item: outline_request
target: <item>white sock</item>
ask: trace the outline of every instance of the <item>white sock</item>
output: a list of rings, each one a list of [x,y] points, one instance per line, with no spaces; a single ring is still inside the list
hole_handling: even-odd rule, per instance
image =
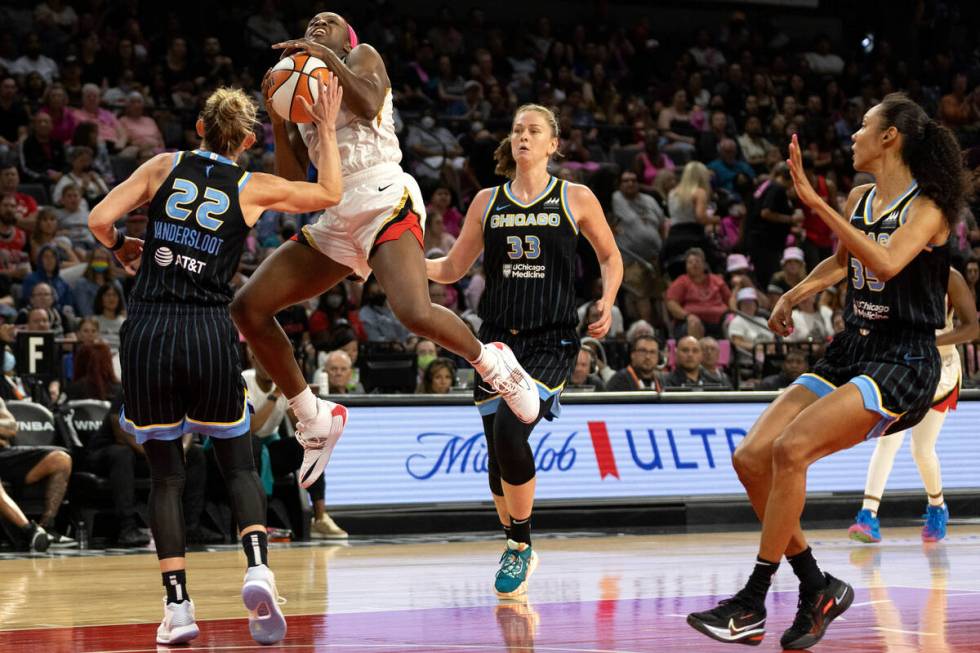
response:
[[[902,445],[905,435],[905,431],[878,438],[875,449],[870,460],[867,475],[864,500],[862,508],[869,510],[876,514],[879,508],[882,496],[896,456]]]
[[[295,415],[299,422],[305,422],[317,416],[317,400],[308,385],[297,395],[288,399],[288,405]]]
[[[485,354],[488,345],[481,343],[481,348],[480,353],[475,360],[468,361],[478,373],[482,373],[488,366],[487,356]]]
[[[935,449],[935,444],[946,417],[946,413],[930,410],[920,423],[912,429],[911,444],[912,457],[916,464],[931,506],[941,506],[944,502],[940,465]]]

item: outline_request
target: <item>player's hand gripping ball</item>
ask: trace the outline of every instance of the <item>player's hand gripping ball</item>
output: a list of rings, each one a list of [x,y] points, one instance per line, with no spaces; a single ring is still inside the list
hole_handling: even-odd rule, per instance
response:
[[[321,59],[302,53],[298,53],[281,59],[269,72],[269,86],[267,93],[272,108],[279,117],[294,123],[312,123],[313,118],[299,99],[301,96],[311,106],[317,101],[319,89],[318,79],[323,81],[324,85],[328,84],[332,74]]]

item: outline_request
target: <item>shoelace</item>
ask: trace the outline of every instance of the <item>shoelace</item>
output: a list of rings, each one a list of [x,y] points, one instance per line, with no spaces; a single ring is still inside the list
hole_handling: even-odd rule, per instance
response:
[[[494,390],[503,396],[508,398],[513,396],[519,392],[519,384],[521,380],[521,374],[517,369],[513,369],[509,375],[505,376],[501,375],[489,382]]]
[[[502,561],[501,573],[513,577],[518,577],[523,570],[524,566],[524,562],[518,552],[513,550],[508,550],[503,557],[508,559]]]
[[[295,432],[296,438],[305,449],[322,449],[327,442],[327,438],[324,436],[317,436],[307,435],[299,426]]]

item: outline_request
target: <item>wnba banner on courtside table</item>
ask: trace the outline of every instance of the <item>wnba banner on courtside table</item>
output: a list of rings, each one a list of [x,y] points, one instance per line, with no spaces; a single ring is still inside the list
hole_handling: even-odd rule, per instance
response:
[[[530,439],[538,473],[537,499],[619,499],[744,493],[731,465],[731,453],[767,404],[763,403],[636,403],[563,405],[560,419],[540,422]],[[486,448],[480,416],[472,405],[351,407],[349,423],[327,469],[327,505],[334,506],[393,504],[436,504],[488,501]],[[965,401],[947,419],[937,445],[946,489],[980,486],[980,448],[977,444],[976,426],[980,421],[980,402]],[[874,442],[867,442],[815,464],[808,477],[808,492],[863,491],[868,460],[873,450]],[[899,454],[889,481],[888,490],[921,489],[921,483],[907,447]]]

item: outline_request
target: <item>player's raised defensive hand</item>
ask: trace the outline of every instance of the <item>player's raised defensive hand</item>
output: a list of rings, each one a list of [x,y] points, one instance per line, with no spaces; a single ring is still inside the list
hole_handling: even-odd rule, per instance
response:
[[[794,325],[792,315],[793,306],[787,299],[786,293],[778,300],[771,313],[768,323],[771,330],[781,337],[785,337],[794,332]]]
[[[797,135],[793,134],[789,149],[790,157],[787,161],[793,181],[796,194],[799,200],[809,206],[815,208],[823,201],[813,188],[806,174],[803,166],[802,157]]]
[[[262,80],[261,87],[266,112],[272,122],[281,122],[285,119],[278,115],[275,111],[271,97],[273,84],[272,77],[272,67],[265,74]]]
[[[595,301],[594,306],[599,312],[599,317],[588,326],[588,335],[595,338],[600,339],[604,337],[608,332],[612,323],[612,316],[611,307],[602,299]]]
[[[331,128],[335,126],[340,107],[342,102],[343,90],[336,75],[330,74],[329,82],[325,83],[317,76],[318,92],[317,98],[312,107],[304,97],[297,95],[304,108],[312,117],[318,129],[322,127]]]
[[[271,46],[274,49],[284,50],[283,57],[291,55],[301,51],[325,61],[329,61],[329,54],[330,50],[325,46],[311,39],[303,38],[277,43]]]
[[[128,274],[135,275],[138,269],[143,250],[144,243],[142,239],[131,237],[126,237],[122,247],[114,252],[115,257],[120,263]]]

